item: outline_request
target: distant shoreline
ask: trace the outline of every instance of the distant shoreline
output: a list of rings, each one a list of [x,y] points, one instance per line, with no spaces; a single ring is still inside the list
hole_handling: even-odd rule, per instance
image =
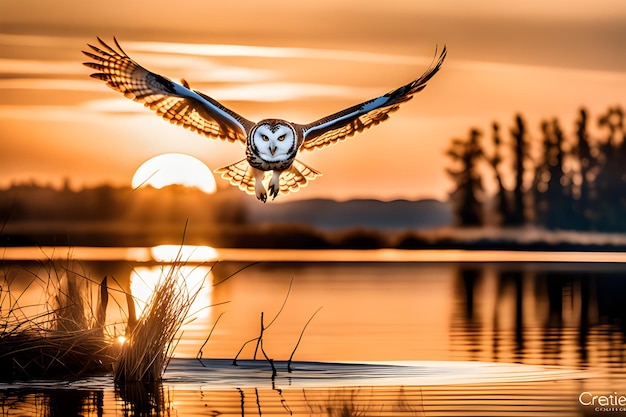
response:
[[[274,249],[394,249],[413,250],[436,249],[536,251],[626,252],[626,234],[570,231],[551,231],[534,228],[477,228],[473,229],[448,227],[429,229],[387,231],[370,228],[349,228],[340,230],[324,231],[308,226],[292,224],[263,225],[219,226],[211,224],[185,226],[176,224],[162,224],[155,226],[110,222],[92,223],[42,222],[8,223],[0,234],[0,247],[35,247],[39,246],[84,247],[149,247],[166,244],[204,245],[219,248]]]

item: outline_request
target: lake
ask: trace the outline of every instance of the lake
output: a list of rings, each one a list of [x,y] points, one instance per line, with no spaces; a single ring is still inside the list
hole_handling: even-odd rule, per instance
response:
[[[151,415],[208,416],[484,416],[559,415],[563,416],[626,415],[626,344],[626,258],[622,253],[422,251],[383,250],[343,251],[216,250],[196,247],[183,255],[189,286],[202,286],[192,310],[193,320],[186,325],[162,384],[152,388],[115,386],[109,375],[75,380],[11,382],[0,383],[0,415],[49,416]],[[42,281],[31,283],[33,279],[73,271],[99,282],[106,275],[116,281],[109,284],[113,300],[107,311],[110,322],[122,321],[124,301],[117,289],[129,285],[135,296],[144,300],[172,256],[167,247],[152,248],[6,248],[3,254],[3,290],[7,280],[23,306],[35,306],[43,301]],[[260,351],[255,355],[256,343],[243,344],[259,335],[263,313],[263,349],[276,366],[276,378]],[[123,327],[111,325],[109,332],[123,334]],[[293,353],[291,372],[286,364]],[[232,363],[240,350],[236,367]]]

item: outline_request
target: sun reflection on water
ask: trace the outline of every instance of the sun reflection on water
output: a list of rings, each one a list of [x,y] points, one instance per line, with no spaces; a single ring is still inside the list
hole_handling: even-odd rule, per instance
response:
[[[182,279],[187,289],[190,293],[198,292],[197,296],[194,301],[190,309],[190,314],[196,319],[205,319],[209,317],[209,310],[207,307],[211,305],[212,286],[210,284],[211,267],[207,266],[177,266],[178,273],[171,276],[168,273],[168,269],[174,266],[151,266],[149,267],[136,267],[132,270],[130,285],[131,293],[135,301],[135,305],[138,317],[141,314],[159,282],[163,279]]]

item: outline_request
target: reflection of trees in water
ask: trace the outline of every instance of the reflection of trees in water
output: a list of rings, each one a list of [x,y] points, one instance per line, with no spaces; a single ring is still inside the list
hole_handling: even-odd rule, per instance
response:
[[[499,277],[496,298],[498,300],[505,299],[507,290],[512,292],[514,301],[514,333],[515,337],[514,356],[516,362],[521,361],[523,356],[524,348],[524,336],[523,332],[524,326],[524,299],[523,294],[524,286],[523,273],[520,271],[502,271]],[[501,316],[497,308],[498,304],[497,302],[494,311],[494,329],[498,330],[499,326],[498,320]]]
[[[383,415],[406,416],[424,416],[422,391],[417,389],[408,390],[403,387],[391,390],[394,394],[390,395],[388,388],[340,388],[328,392],[325,399],[313,399],[308,397],[306,391],[302,392],[310,412],[308,415],[331,417],[362,417]]]
[[[455,333],[454,325],[460,327],[466,338],[467,348],[470,359],[478,361],[482,345],[481,338],[484,325],[483,318],[477,305],[476,297],[476,293],[480,288],[483,281],[482,268],[459,267],[457,283],[457,305],[459,309],[457,313],[457,317],[452,320],[453,328],[450,333]],[[453,342],[452,350],[457,348]]]
[[[387,415],[400,417],[405,416],[422,416],[426,415],[424,411],[422,389],[418,387],[405,388],[401,387],[340,387],[324,389],[293,389],[285,390],[278,388],[271,389],[247,388],[240,388],[221,391],[208,391],[202,394],[202,402],[204,406],[206,415],[213,416],[225,415],[234,416],[291,415],[297,416],[336,417],[361,417]]]
[[[497,361],[509,361],[561,365],[587,365],[591,361],[601,361],[607,365],[621,363],[626,350],[626,274],[615,270],[584,271],[578,270],[557,270],[549,266],[541,269],[535,268],[497,267],[493,271],[481,265],[460,267],[456,283],[456,305],[451,330],[452,350],[472,360],[487,359]]]

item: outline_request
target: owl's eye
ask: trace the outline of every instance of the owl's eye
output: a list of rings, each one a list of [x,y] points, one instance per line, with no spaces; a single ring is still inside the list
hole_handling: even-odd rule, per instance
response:
[[[269,139],[266,135],[260,135],[262,136],[262,140],[266,142],[270,140]]]
[[[278,140],[280,141],[284,141],[285,139],[285,135],[283,135],[279,137]]]

